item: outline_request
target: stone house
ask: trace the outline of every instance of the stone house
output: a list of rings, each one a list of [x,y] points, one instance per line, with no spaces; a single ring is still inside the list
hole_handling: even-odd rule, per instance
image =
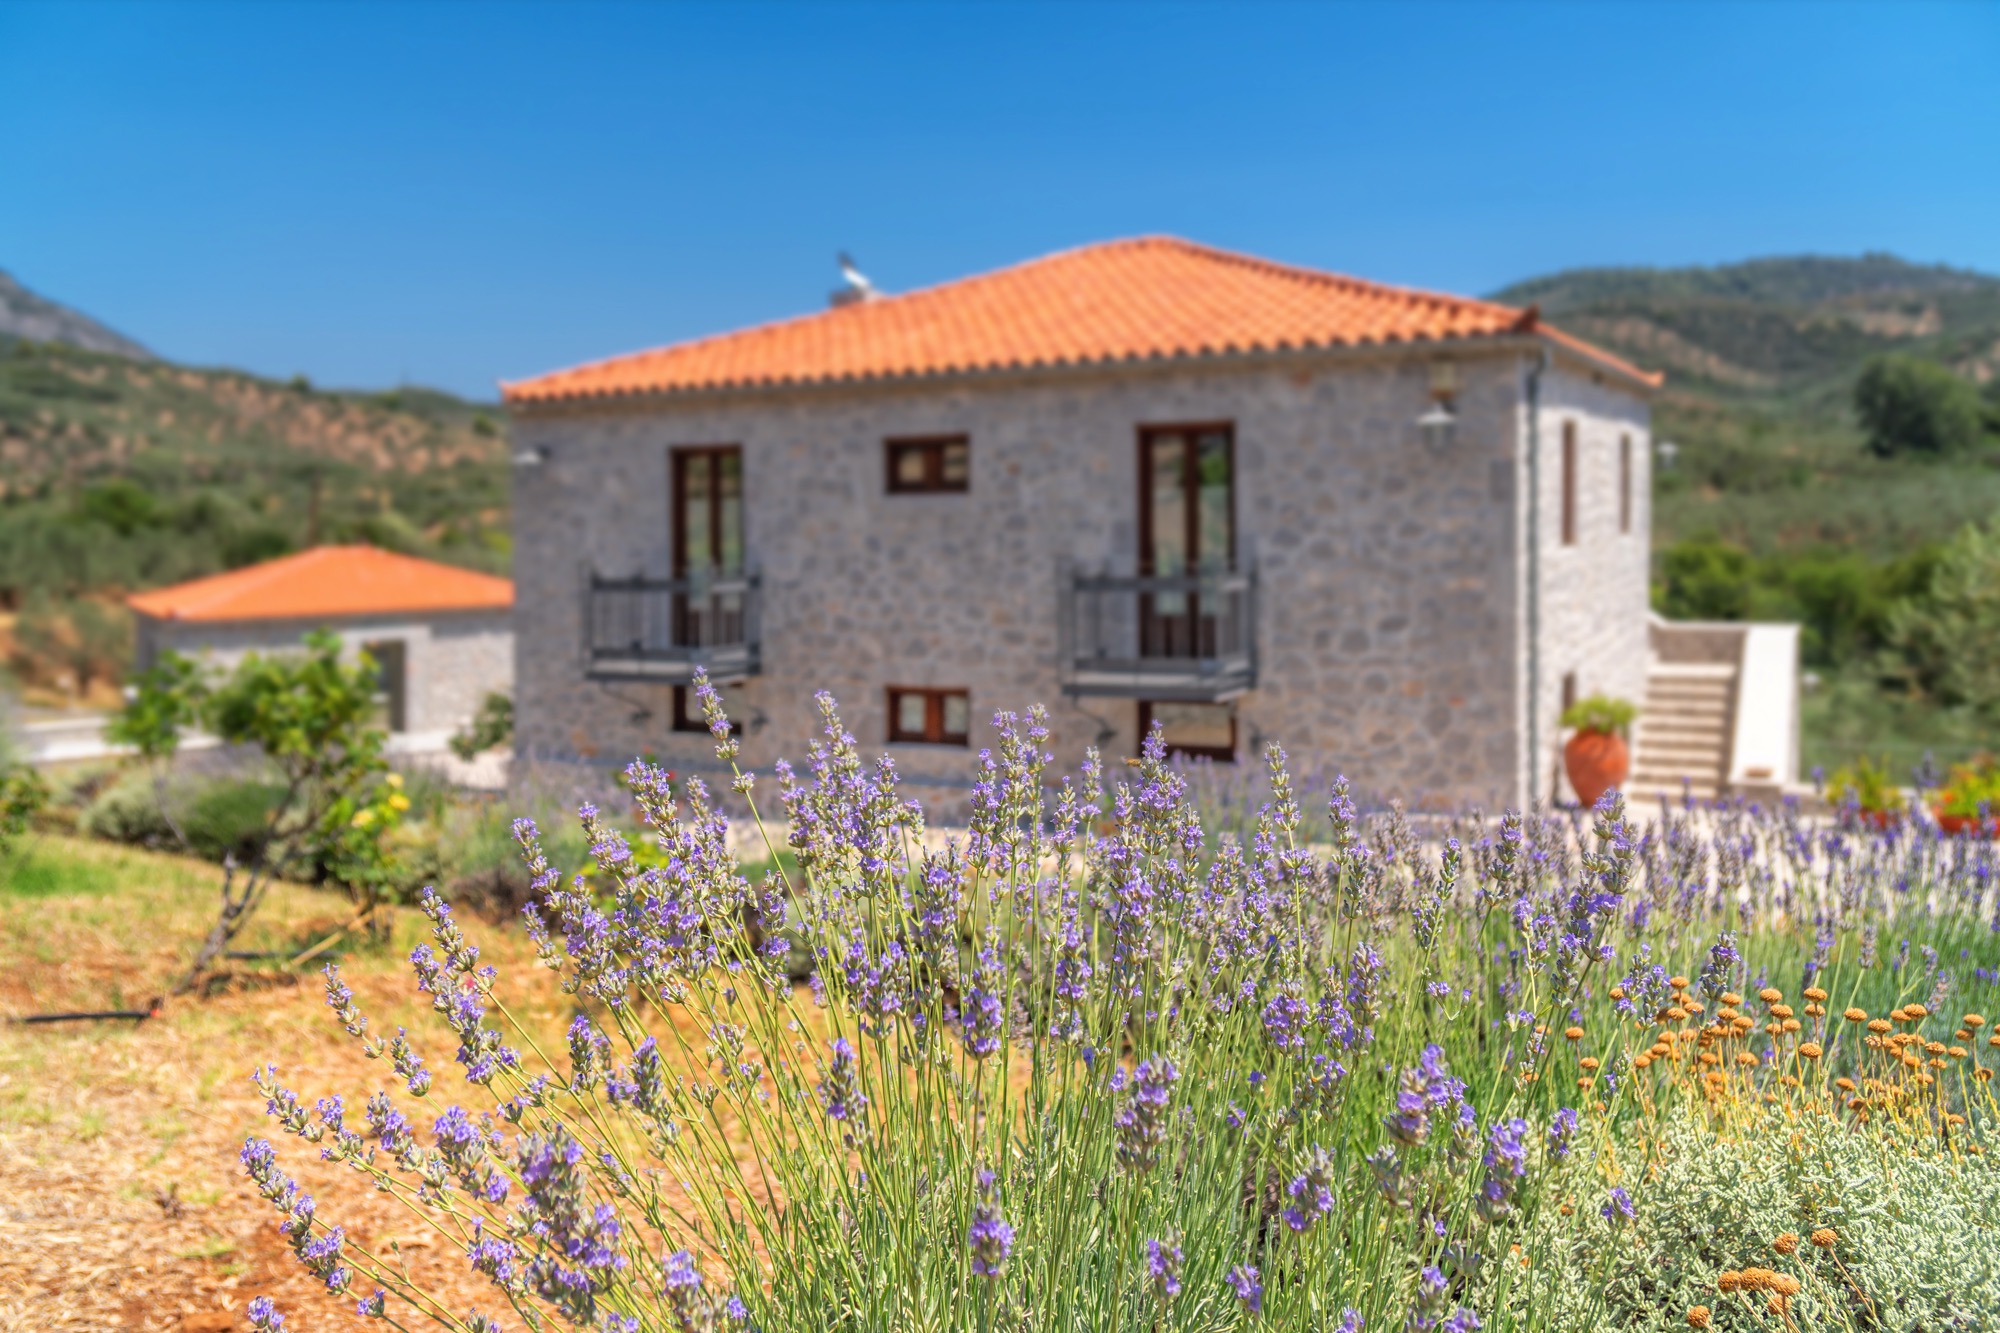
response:
[[[506,579],[365,546],[323,546],[237,570],[128,597],[136,624],[135,664],[143,671],[166,649],[227,669],[248,654],[296,651],[305,633],[322,628],[336,632],[350,651],[367,650],[381,668],[383,718],[393,752],[419,753],[443,749],[447,738],[471,719],[488,693],[511,691],[514,654],[512,620],[513,584]]]
[[[1242,762],[1279,739],[1300,768],[1345,772],[1366,791],[1439,805],[1516,803],[1553,790],[1564,701],[1593,691],[1640,699],[1648,672],[1649,398],[1659,379],[1541,321],[1535,310],[1376,284],[1157,237],[1086,246],[909,294],[882,296],[859,283],[821,312],[503,385],[516,432],[517,756],[608,764],[648,752],[681,769],[714,764],[686,683],[700,664],[723,686],[752,766],[802,754],[817,725],[812,692],[829,689],[863,746],[887,748],[907,782],[944,802],[963,785],[995,710],[1047,705],[1057,763],[1070,766],[1091,743],[1127,755],[1155,723],[1179,752]]]

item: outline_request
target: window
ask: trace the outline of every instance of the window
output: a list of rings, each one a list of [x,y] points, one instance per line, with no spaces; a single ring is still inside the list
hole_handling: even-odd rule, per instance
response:
[[[1228,704],[1142,701],[1139,706],[1140,738],[1149,736],[1157,722],[1162,732],[1169,756],[1178,755],[1210,759],[1221,762],[1234,762],[1236,757],[1236,717],[1234,705]]]
[[[969,744],[970,715],[969,692],[962,689],[912,688],[892,687],[888,690],[888,741],[965,746]]]
[[[964,492],[969,489],[969,440],[963,436],[886,440],[887,468],[887,490],[891,493],[919,493]]]
[[[1233,480],[1233,428],[1229,423],[1147,427],[1139,431],[1139,573],[1162,580],[1185,580],[1232,567],[1234,555]],[[1167,585],[1140,597],[1140,652],[1147,657],[1195,657],[1216,654],[1219,607],[1205,604],[1195,584]]]
[[[375,663],[377,672],[376,715],[390,733],[402,733],[408,729],[407,704],[407,648],[404,640],[392,639],[364,643],[363,649]]]
[[[678,685],[673,688],[673,709],[671,729],[676,732],[708,734],[708,726],[691,687]],[[731,734],[740,734],[743,728],[740,719],[731,718],[730,728]]]
[[[1629,434],[1620,436],[1619,468],[1620,472],[1620,534],[1628,534],[1632,531],[1633,483],[1632,439]]]
[[[1564,546],[1575,545],[1577,540],[1577,433],[1574,420],[1564,422],[1562,438],[1561,479],[1561,541]]]

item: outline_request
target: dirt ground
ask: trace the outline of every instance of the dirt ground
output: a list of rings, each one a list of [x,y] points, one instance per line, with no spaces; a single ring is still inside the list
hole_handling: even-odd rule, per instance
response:
[[[353,1313],[354,1295],[333,1299],[289,1256],[270,1205],[255,1195],[236,1158],[247,1134],[272,1138],[287,1169],[319,1200],[320,1215],[372,1250],[398,1252],[413,1276],[460,1311],[504,1312],[487,1283],[424,1237],[409,1212],[268,1122],[249,1073],[269,1061],[306,1100],[340,1091],[352,1107],[394,1079],[384,1064],[367,1060],[326,1009],[317,976],[288,981],[253,959],[211,997],[171,999],[151,1021],[0,1025],[0,1330],[247,1330],[243,1309],[255,1295],[270,1294],[299,1329],[380,1328]],[[0,1015],[140,1006],[170,988],[208,924],[220,871],[198,862],[44,835],[0,866]],[[342,970],[376,1031],[408,1025],[447,1099],[457,1092],[452,1048],[412,985],[404,959],[425,925],[418,913],[404,912],[390,941],[355,946]],[[516,929],[466,922],[503,976],[501,993],[513,1011],[555,1035],[571,1011]],[[347,917],[345,899],[305,887],[281,886],[240,948],[269,951],[320,939]]]

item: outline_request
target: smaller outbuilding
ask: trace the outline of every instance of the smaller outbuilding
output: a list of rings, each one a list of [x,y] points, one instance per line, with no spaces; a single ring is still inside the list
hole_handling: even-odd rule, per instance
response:
[[[511,692],[513,676],[513,583],[506,579],[368,546],[324,546],[231,572],[135,595],[127,599],[136,621],[135,663],[143,670],[168,649],[227,668],[248,654],[294,650],[307,632],[323,628],[338,634],[351,652],[366,650],[380,666],[385,720],[395,749],[407,752],[437,749],[471,719],[489,692]]]

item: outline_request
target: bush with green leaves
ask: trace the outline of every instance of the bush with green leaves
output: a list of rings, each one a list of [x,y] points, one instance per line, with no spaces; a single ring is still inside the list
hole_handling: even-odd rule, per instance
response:
[[[169,652],[141,677],[131,699],[107,731],[109,739],[134,746],[155,769],[161,816],[172,824],[164,794],[165,770],[185,735],[202,728],[229,744],[256,748],[275,776],[272,783],[211,789],[177,835],[192,848],[199,815],[202,834],[222,853],[225,867],[219,915],[180,988],[190,990],[249,922],[275,879],[315,862],[326,867],[358,897],[357,921],[371,917],[393,875],[385,863],[390,854],[384,835],[395,821],[379,814],[357,824],[362,810],[392,810],[398,818],[409,802],[387,780],[383,733],[369,726],[375,707],[378,671],[365,652],[352,662],[344,660],[339,636],[318,630],[305,636],[299,653],[245,656],[231,672],[218,678],[184,657]]]
[[[1631,701],[1602,694],[1593,694],[1577,701],[1563,711],[1560,720],[1562,726],[1580,731],[1609,735],[1626,736],[1640,711]]]
[[[1991,989],[1993,876],[1921,828],[1817,830],[1790,808],[1667,812],[1642,832],[1609,795],[1584,825],[1550,813],[1412,825],[1400,810],[1364,817],[1340,780],[1312,818],[1274,745],[1266,800],[1245,837],[1214,835],[1156,732],[1132,767],[1049,774],[1042,714],[996,716],[997,744],[978,760],[968,829],[935,840],[886,759],[866,760],[823,695],[824,731],[799,770],[776,768],[794,875],[772,845],[761,884],[740,875],[714,795],[642,761],[625,772],[651,844],[642,854],[587,804],[588,865],[557,867],[532,822],[515,829],[541,901],[525,922],[574,1016],[562,1037],[531,1018],[437,896],[422,900],[432,936],[411,958],[442,1032],[378,1032],[334,967],[327,1004],[393,1086],[352,1103],[258,1073],[275,1124],[405,1205],[492,1290],[477,1311],[449,1306],[340,1227],[339,1202],[303,1196],[271,1141],[247,1141],[242,1161],[305,1268],[368,1315],[458,1329],[720,1330],[1041,1329],[1093,1332],[1605,1329],[1644,1296],[1634,1219],[1679,1207],[1662,1178],[1715,1140],[1755,1133],[1768,1108],[1802,1133],[1845,1134],[1812,1167],[1856,1172],[1838,1197],[1802,1174],[1716,1246],[1688,1248],[1667,1298],[1719,1289],[1764,1217],[1848,1226],[1871,1180],[1893,1171],[1922,1191],[1930,1158],[1982,1172],[1995,1106],[1975,1053],[1927,1054],[1960,990]],[[1823,1328],[1859,1333],[1869,1316],[1801,1276],[1795,1296]],[[1921,1272],[1860,1289],[1879,1306],[1934,1284]],[[723,763],[738,753],[719,699],[698,687]],[[794,943],[813,966],[804,986],[784,971]],[[757,815],[753,775],[737,771],[730,788]],[[1973,1219],[1991,1191],[1958,1192]],[[1762,1327],[1723,1309],[1721,1328]]]
[[[1941,456],[1969,451],[1981,442],[1986,415],[1977,388],[1944,366],[1912,356],[1892,353],[1872,358],[1863,368],[1854,386],[1854,406],[1868,437],[1868,448],[1882,458],[1905,454]]]
[[[1944,547],[1921,591],[1897,604],[1888,617],[1887,638],[1894,657],[1888,669],[1905,676],[1939,703],[1968,705],[1994,716],[2000,716],[2000,519],[1983,526],[1967,525]]]
[[[450,738],[449,745],[454,755],[463,761],[470,762],[479,754],[510,742],[514,731],[514,712],[511,697],[501,692],[488,692],[473,719],[465,727]]]

